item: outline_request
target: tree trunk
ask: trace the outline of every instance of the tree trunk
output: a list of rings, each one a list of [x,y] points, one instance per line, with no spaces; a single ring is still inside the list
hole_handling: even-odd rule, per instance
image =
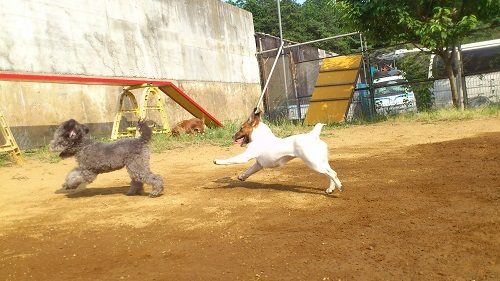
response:
[[[450,53],[447,49],[438,49],[436,52],[437,55],[440,56],[444,63],[445,67],[446,74],[448,78],[450,84],[450,88],[452,96],[453,105],[456,109],[457,108],[459,107],[458,96],[457,83],[456,85],[455,73],[453,69],[453,59],[455,56],[455,48],[452,48]]]
[[[458,93],[455,76],[453,70],[451,61],[445,63],[445,66],[448,79],[449,79],[452,96],[453,105],[456,109],[457,108],[459,107],[458,98]]]

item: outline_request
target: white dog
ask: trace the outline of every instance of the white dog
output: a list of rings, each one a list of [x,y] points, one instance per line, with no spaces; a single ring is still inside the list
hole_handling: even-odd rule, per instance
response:
[[[252,159],[256,158],[256,163],[245,172],[237,177],[239,180],[243,181],[253,174],[264,168],[281,167],[289,161],[297,157],[301,159],[313,170],[326,175],[330,178],[330,185],[326,190],[327,194],[333,192],[336,186],[341,193],[341,183],[337,176],[337,174],[330,166],[328,162],[328,149],[326,143],[319,139],[319,136],[322,128],[325,124],[318,123],[310,133],[295,135],[283,139],[275,136],[267,125],[260,121],[260,114],[253,111],[247,122],[244,123],[239,131],[233,136],[233,140],[243,146],[248,145],[247,149],[241,154],[224,160],[215,159],[214,163],[219,165],[236,164],[246,163]]]

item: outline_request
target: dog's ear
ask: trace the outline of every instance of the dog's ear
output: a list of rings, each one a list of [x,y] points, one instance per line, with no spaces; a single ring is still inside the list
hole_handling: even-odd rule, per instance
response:
[[[255,120],[255,118],[259,116],[260,114],[260,109],[259,111],[257,107],[256,107],[251,111],[248,121],[248,123],[253,124]]]
[[[251,113],[249,118],[248,123],[252,125],[253,126],[257,126],[260,121],[260,116],[261,112],[258,108],[254,108],[254,109]]]

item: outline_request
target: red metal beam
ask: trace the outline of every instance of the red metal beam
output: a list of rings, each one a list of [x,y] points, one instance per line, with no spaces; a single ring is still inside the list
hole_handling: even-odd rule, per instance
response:
[[[16,81],[23,82],[57,83],[78,84],[86,84],[109,85],[124,86],[139,85],[147,83],[157,86],[165,86],[172,85],[172,81],[145,79],[134,79],[115,77],[95,77],[91,76],[69,75],[36,74],[22,73],[18,73],[0,72],[0,80]]]

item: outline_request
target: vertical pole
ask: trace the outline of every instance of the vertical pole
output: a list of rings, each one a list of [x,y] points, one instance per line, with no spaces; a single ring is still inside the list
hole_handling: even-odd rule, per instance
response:
[[[287,118],[288,116],[288,107],[289,103],[288,100],[288,96],[286,70],[285,65],[286,67],[285,60],[285,54],[283,48],[281,51],[282,62],[283,72],[283,76],[285,92],[286,103],[287,113]],[[282,30],[281,12],[280,9],[280,0],[277,0],[278,16],[279,21],[280,41],[280,45],[283,46],[284,44]]]
[[[468,101],[467,86],[465,80],[464,73],[462,55],[462,51],[461,44],[459,41],[458,46],[459,62],[460,66],[460,70],[459,75],[461,83],[461,89],[462,93],[463,101],[462,107],[467,108],[468,106]]]
[[[369,82],[368,82],[371,78],[371,71],[369,67],[368,58],[366,55],[366,50],[364,47],[364,43],[362,33],[359,33],[360,41],[360,45],[362,57],[362,62],[364,78],[364,81],[363,81],[365,85],[369,85]],[[371,106],[369,109],[369,118],[372,118],[371,110]],[[362,100],[363,99],[366,98],[360,95]],[[367,69],[367,64],[368,66],[368,72]]]
[[[455,54],[456,55],[457,71],[457,81],[458,99],[459,107],[462,112],[464,109],[464,95],[462,79],[462,63],[461,54],[460,49],[461,51],[460,43],[458,43],[457,46],[457,50]]]
[[[365,59],[365,50],[363,44],[364,43],[363,40],[361,32],[360,35],[360,46],[363,60],[362,61],[363,71],[365,79],[364,83],[365,82],[366,83],[368,79],[367,78],[367,72],[366,63],[367,63]],[[369,71],[368,74],[369,75],[371,75]]]
[[[293,50],[294,49],[290,48],[290,60],[292,84],[295,100],[295,104],[297,107],[297,115],[298,117],[297,119],[300,123],[301,119],[301,114],[300,101],[298,95],[298,87],[297,74],[297,70],[293,55]],[[299,48],[301,47],[296,47]]]
[[[369,53],[366,40],[364,40],[364,49],[366,56],[367,66],[369,70],[368,81],[370,96],[370,117],[374,117],[376,114],[375,103],[374,98],[374,94],[373,83],[371,73],[371,68],[369,59]]]
[[[260,36],[259,38],[259,52],[258,56],[260,59],[260,63],[262,76],[264,84],[266,84],[268,79],[266,71],[265,62],[266,64],[266,59],[264,59],[263,53],[261,53],[263,50],[262,42],[262,38]],[[268,115],[271,115],[269,101],[269,94],[266,87],[266,89],[263,93],[263,95],[264,93],[266,98],[264,104],[264,113],[265,111]]]

